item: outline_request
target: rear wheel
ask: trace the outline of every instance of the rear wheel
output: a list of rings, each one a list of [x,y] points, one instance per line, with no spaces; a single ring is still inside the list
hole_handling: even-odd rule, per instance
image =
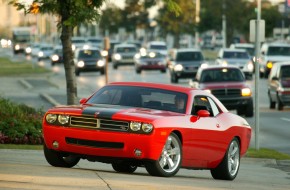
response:
[[[277,94],[278,109],[279,110],[283,110],[284,105],[283,104],[281,100],[279,98]]]
[[[57,167],[65,167],[69,168],[75,166],[80,160],[80,158],[76,156],[72,155],[62,155],[61,153],[47,148],[45,144],[44,145],[44,154],[47,161],[50,165]]]
[[[178,78],[176,74],[172,73],[171,76],[171,82],[174,83],[178,83]]]
[[[276,106],[276,102],[273,101],[269,93],[268,92],[269,100],[269,108],[271,109],[275,109]]]
[[[112,163],[112,166],[115,171],[122,173],[133,173],[135,170],[136,172],[137,166],[131,165],[129,163],[125,162],[120,162],[118,163]]]
[[[216,168],[212,169],[211,170],[211,174],[214,179],[229,180],[234,180],[238,173],[240,164],[240,147],[239,142],[237,138],[234,138],[229,145],[229,146],[225,155],[221,163]]]
[[[182,156],[182,148],[180,140],[176,134],[172,133],[168,136],[168,137],[162,151],[159,159],[155,161],[146,162],[145,167],[149,174],[155,176],[167,177],[174,176],[179,170],[181,166]]]

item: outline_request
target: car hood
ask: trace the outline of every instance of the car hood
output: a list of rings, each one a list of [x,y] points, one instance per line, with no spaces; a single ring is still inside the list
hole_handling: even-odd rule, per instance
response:
[[[249,62],[251,60],[247,59],[224,59],[229,63],[227,64],[234,65],[238,65],[243,64],[244,66],[244,64]]]
[[[199,88],[202,89],[217,89],[234,88],[244,88],[249,86],[243,82],[216,82],[214,83],[203,83],[199,84]]]
[[[290,79],[281,79],[281,83],[284,88],[287,87],[285,88],[290,88]]]
[[[85,105],[75,106],[59,106],[51,109],[47,112],[54,113],[64,113],[74,115],[80,115],[93,116],[97,118],[108,119],[131,120],[135,121],[139,121],[140,120],[149,122],[158,119],[165,117],[180,116],[185,115],[183,114],[167,111],[157,110],[145,108],[137,108],[124,106],[112,105],[96,104],[98,105],[83,104]]]

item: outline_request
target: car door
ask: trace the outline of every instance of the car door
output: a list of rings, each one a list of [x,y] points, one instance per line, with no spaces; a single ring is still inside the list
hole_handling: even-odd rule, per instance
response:
[[[220,124],[221,119],[220,118],[221,114],[220,110],[214,100],[208,96],[199,96],[194,96],[194,104],[192,107],[192,118],[196,117],[197,120],[191,122],[189,132],[184,136],[183,157],[184,161],[184,165],[188,165],[190,167],[206,168],[216,161],[221,159],[224,155],[224,151],[227,145],[226,141],[223,136],[223,128]],[[196,116],[199,109],[205,109],[210,112],[210,117],[200,117]]]

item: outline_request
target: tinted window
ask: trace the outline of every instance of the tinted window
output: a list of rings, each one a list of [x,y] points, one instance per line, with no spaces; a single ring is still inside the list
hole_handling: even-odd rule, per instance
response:
[[[83,50],[79,52],[79,58],[101,58],[101,55],[99,51],[97,50]]]
[[[290,54],[290,47],[269,47],[268,50],[267,55],[284,55],[289,56]]]
[[[127,53],[134,52],[132,53],[137,52],[137,48],[133,47],[118,47],[116,50],[116,52],[121,53]]]
[[[247,52],[226,52],[228,51],[224,52],[223,58],[238,59],[245,59],[249,58],[249,56]]]
[[[180,52],[177,54],[176,61],[199,61],[203,60],[203,57],[201,53],[199,52]]]
[[[183,93],[173,91],[142,87],[126,86],[106,86],[98,91],[93,97],[88,100],[88,104],[104,104],[125,106],[138,107],[155,109],[162,110],[177,112],[181,113],[185,113],[186,109],[187,99],[187,95]],[[182,100],[184,104],[180,109],[177,108],[176,101],[177,99]]]
[[[283,78],[290,78],[290,65],[288,66],[282,66],[281,69],[280,74],[282,79]]]
[[[152,45],[151,44],[150,49],[152,49],[165,50],[167,50],[167,47],[163,45]]]
[[[240,82],[245,81],[244,75],[243,74],[239,69],[233,68],[223,68],[219,69],[206,69],[201,73],[200,82],[204,82],[204,83],[208,82],[212,83],[213,82],[227,82],[225,81],[232,82]]]
[[[206,110],[210,112],[210,116],[216,116],[219,112],[218,108],[212,99],[206,96],[195,96],[194,98],[194,102],[192,108],[192,112],[191,110],[192,115],[197,115],[198,111],[201,110]]]

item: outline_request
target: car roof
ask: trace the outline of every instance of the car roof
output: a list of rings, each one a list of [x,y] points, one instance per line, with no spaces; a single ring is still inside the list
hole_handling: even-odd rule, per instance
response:
[[[238,67],[234,65],[209,65],[206,67],[200,68],[203,70],[218,69],[233,69],[231,68],[235,69],[239,69],[240,71],[239,67]]]
[[[279,66],[283,66],[287,65],[290,66],[290,61],[285,61],[287,62],[277,62],[273,65],[277,67]]]
[[[136,45],[135,44],[131,44],[123,43],[125,44],[121,44],[115,45],[115,48],[124,47],[135,47],[136,49]]]
[[[232,45],[235,47],[249,47],[254,48],[254,44],[248,43],[236,43]]]
[[[247,52],[247,50],[243,49],[237,49],[225,48],[220,49],[225,52]]]
[[[265,43],[265,45],[275,47],[282,47],[280,46],[285,47],[290,47],[290,44],[281,42],[274,42],[270,43]]]
[[[201,52],[201,50],[196,48],[179,48],[181,49],[176,49],[176,52]]]
[[[142,82],[113,82],[108,85],[111,85],[128,86],[135,86],[146,87],[162,89],[167,90],[176,91],[185,93],[189,93],[191,91],[196,89],[188,87],[187,87],[175,85],[167,84],[158,83]]]
[[[153,45],[166,45],[166,42],[162,41],[149,41],[148,44]]]

